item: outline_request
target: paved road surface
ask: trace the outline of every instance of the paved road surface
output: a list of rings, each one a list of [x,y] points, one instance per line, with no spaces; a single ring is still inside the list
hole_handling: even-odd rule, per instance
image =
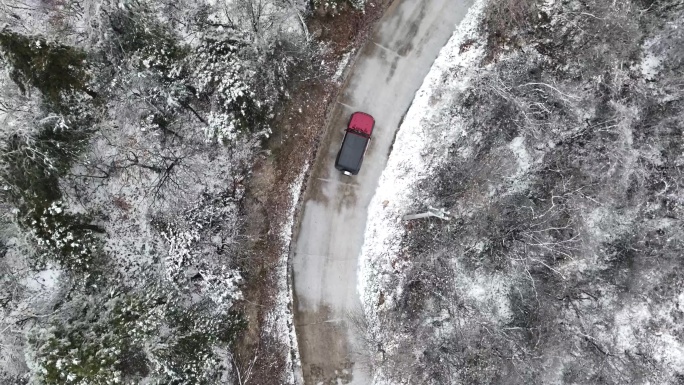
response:
[[[359,335],[348,315],[358,313],[361,307],[357,289],[357,265],[364,238],[367,209],[387,160],[395,134],[403,117],[436,57],[474,0],[395,0],[377,26],[371,42],[365,46],[349,76],[349,80],[332,113],[331,128],[323,141],[317,162],[314,166],[305,197],[304,210],[292,257],[294,278],[295,322],[305,384],[310,385],[346,383],[368,385],[369,381],[362,352],[356,340]],[[366,111],[377,119],[374,134],[360,174],[354,177],[346,177],[334,169],[334,161],[349,115],[355,111]]]

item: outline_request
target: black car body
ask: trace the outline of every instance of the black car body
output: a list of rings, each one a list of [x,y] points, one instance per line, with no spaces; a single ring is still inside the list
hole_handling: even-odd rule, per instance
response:
[[[347,175],[356,175],[359,173],[371,136],[374,126],[374,119],[368,114],[361,112],[355,112],[351,117],[341,146],[336,159],[335,167]]]

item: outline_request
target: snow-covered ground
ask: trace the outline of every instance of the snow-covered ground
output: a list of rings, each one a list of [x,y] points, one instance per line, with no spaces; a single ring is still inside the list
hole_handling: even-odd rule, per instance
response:
[[[278,280],[277,289],[278,294],[274,308],[268,315],[266,320],[265,331],[279,340],[282,345],[291,349],[286,355],[285,377],[282,384],[297,384],[302,383],[301,365],[297,339],[294,328],[293,307],[292,302],[293,298],[292,285],[288,265],[296,212],[304,181],[308,171],[308,163],[290,186],[289,195],[289,207],[280,232],[280,240],[282,247],[280,259],[276,268]]]
[[[682,30],[681,1],[655,3],[645,15],[636,2],[546,2],[528,9],[512,7],[523,2],[482,1],[474,5],[433,66],[403,122],[369,210],[358,283],[368,324],[369,347],[375,357],[375,384],[530,383],[568,384],[587,383],[680,383],[684,377],[681,321],[681,237],[683,211],[679,186],[683,184],[678,168],[682,163],[680,121],[684,103],[680,79]],[[403,215],[424,212],[430,206],[450,209],[453,220],[423,219],[404,222]]]

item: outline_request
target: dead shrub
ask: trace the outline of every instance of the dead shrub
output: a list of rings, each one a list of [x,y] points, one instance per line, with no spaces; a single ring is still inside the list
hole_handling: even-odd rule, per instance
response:
[[[488,54],[484,62],[490,62],[506,46],[511,45],[515,46],[518,34],[530,29],[537,18],[537,7],[536,0],[496,0],[491,2],[486,6],[484,19],[482,24],[487,31],[487,48]]]

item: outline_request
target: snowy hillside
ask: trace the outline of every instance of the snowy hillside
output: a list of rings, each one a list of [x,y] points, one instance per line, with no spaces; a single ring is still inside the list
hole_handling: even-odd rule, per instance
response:
[[[532,384],[678,384],[684,377],[684,343],[681,326],[684,273],[681,268],[683,202],[681,198],[684,92],[682,85],[684,6],[678,1],[638,1],[608,2],[491,0],[474,8],[439,57],[404,120],[369,211],[359,289],[364,300],[376,382],[399,384]],[[451,215],[450,221],[434,218],[403,221],[403,215],[426,211],[429,206],[447,209]]]

